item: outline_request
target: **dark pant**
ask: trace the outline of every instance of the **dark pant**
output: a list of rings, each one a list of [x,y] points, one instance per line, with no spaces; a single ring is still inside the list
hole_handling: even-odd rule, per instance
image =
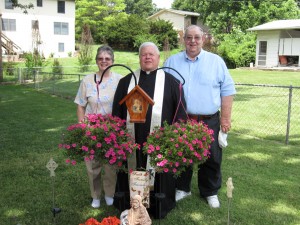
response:
[[[202,121],[207,124],[209,128],[214,130],[214,141],[211,145],[210,152],[211,152],[210,157],[205,163],[198,166],[198,186],[200,193],[201,197],[206,197],[216,195],[221,187],[222,180],[221,173],[222,150],[219,146],[218,139],[218,134],[220,130],[220,118],[218,112],[217,115],[210,118],[203,118]],[[181,190],[188,192],[191,190],[191,183],[193,171],[192,167],[190,167],[184,172],[183,172],[176,182],[176,189]]]

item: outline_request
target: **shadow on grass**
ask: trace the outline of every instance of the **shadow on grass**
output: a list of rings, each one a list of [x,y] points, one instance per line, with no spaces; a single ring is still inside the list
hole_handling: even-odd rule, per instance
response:
[[[62,212],[55,217],[57,224],[75,225],[83,222],[92,216],[100,221],[103,217],[121,214],[113,207],[108,207],[104,205],[96,211],[90,207],[90,200],[88,182],[85,166],[82,162],[74,167],[65,165],[65,156],[57,147],[62,133],[65,128],[76,120],[76,106],[68,100],[55,97],[19,86],[4,87],[0,85],[0,97],[1,101],[0,120],[1,127],[6,127],[0,131],[0,175],[1,183],[0,206],[0,224],[28,224],[32,225],[39,224],[47,225],[53,224],[53,216],[51,212],[53,205],[53,184],[46,166],[52,156],[58,165],[56,170],[54,200],[55,206],[62,208]],[[215,210],[210,209],[204,200],[200,198],[197,186],[197,170],[194,170],[192,185],[192,196],[177,203],[176,208],[164,219],[160,221],[154,219],[153,224],[170,224],[179,225],[183,224],[222,225],[227,223],[227,214],[226,179],[232,176],[234,185],[233,197],[230,212],[230,224],[253,225],[269,224],[278,225],[286,224],[293,225],[300,221],[299,189],[300,153],[298,146],[286,145],[277,142],[258,139],[233,133],[229,137],[229,146],[223,150],[223,180],[219,195],[222,208]]]

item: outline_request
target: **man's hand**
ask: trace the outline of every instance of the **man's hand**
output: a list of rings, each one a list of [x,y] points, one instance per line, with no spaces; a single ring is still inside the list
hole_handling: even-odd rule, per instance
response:
[[[224,96],[223,98],[222,96],[221,111],[221,119],[220,117],[221,130],[225,133],[229,132],[231,128],[231,112],[233,101],[233,96]]]

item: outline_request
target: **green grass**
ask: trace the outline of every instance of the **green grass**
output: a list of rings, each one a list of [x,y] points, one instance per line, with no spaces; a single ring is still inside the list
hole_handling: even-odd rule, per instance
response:
[[[287,88],[277,87],[273,87],[236,85],[237,91],[234,102],[233,109],[233,130],[236,132],[263,138],[285,142],[287,129],[287,117],[289,98],[289,90],[288,88],[291,83],[295,87],[292,92],[291,119],[288,143],[293,144],[300,144],[300,125],[298,122],[300,119],[300,72],[278,71],[249,70],[247,69],[236,69],[230,71],[236,84],[266,84],[284,86]],[[63,79],[53,79],[51,74],[47,79],[47,76],[39,76],[38,83],[28,83],[31,87],[35,86],[38,90],[43,91],[73,100],[77,91],[82,76],[76,75],[63,75]],[[123,67],[113,67],[120,73],[124,75],[129,71]],[[125,52],[123,57],[119,56],[120,59],[126,58]]]
[[[262,84],[277,85],[288,86],[292,85],[293,86],[300,86],[300,70],[296,71],[286,71],[280,70],[282,71],[274,70],[270,71],[268,70],[246,69],[231,69],[230,72],[233,78],[236,83],[249,84]]]
[[[50,210],[53,206],[52,182],[54,182],[55,192],[55,206],[62,208],[62,212],[55,217],[56,224],[71,225],[76,225],[83,222],[90,217],[94,217],[100,220],[104,217],[114,215],[119,216],[119,212],[113,207],[102,206],[99,210],[95,210],[90,207],[88,181],[84,163],[74,166],[65,165],[63,153],[57,147],[64,129],[70,124],[76,122],[76,106],[72,101],[36,91],[22,86],[15,85],[1,86],[0,88],[0,124],[1,128],[0,137],[0,175],[1,186],[0,203],[0,224],[11,225],[41,225],[54,224],[52,214]],[[225,149],[222,168],[223,174],[223,185],[219,194],[222,206],[217,210],[211,210],[204,201],[200,199],[196,180],[196,173],[194,173],[192,185],[192,196],[179,202],[166,218],[160,221],[154,220],[153,224],[170,225],[185,224],[220,225],[227,224],[226,179],[232,176],[234,185],[233,198],[230,210],[231,214],[231,224],[239,225],[283,225],[300,225],[300,215],[300,184],[300,155],[299,146],[293,145],[286,145],[277,142],[257,139],[248,136],[229,133],[229,146]],[[52,179],[46,165],[52,156],[57,163],[56,176]]]
[[[229,70],[236,84],[237,92],[235,99],[233,109],[233,131],[257,137],[280,141],[283,142],[287,141],[291,144],[300,144],[300,125],[298,122],[300,119],[300,71],[293,71],[275,70],[271,71],[246,68]],[[53,79],[53,75],[39,75],[36,83],[29,83],[28,86],[35,87],[36,89],[69,99],[73,100],[78,88],[81,78],[87,74],[94,73],[97,69],[96,65],[91,65],[88,71],[83,73],[79,71],[78,62],[77,58],[59,58],[65,74],[61,79]],[[115,63],[125,65],[134,70],[139,67],[137,52],[131,52],[115,51]],[[288,86],[299,87],[293,89],[292,93],[291,122],[288,140],[286,136],[287,130],[289,94]],[[125,67],[113,67],[112,70],[126,76],[129,72]],[[250,86],[253,84],[263,84],[284,86],[287,88],[256,86]],[[167,56],[165,52],[161,52],[161,57],[160,66],[162,66],[164,61]],[[42,72],[52,72],[51,67],[43,68]],[[48,64],[50,67],[53,59],[48,59]],[[179,48],[170,52],[173,54],[179,51]],[[238,84],[251,84],[248,86]],[[95,46],[95,53],[98,46]]]

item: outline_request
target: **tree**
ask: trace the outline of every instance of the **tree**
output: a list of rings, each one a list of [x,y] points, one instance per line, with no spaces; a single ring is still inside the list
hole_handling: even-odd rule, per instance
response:
[[[34,8],[34,5],[32,3],[26,4],[28,5],[24,4],[20,4],[19,5],[18,0],[11,0],[12,4],[13,7],[15,8],[19,8],[24,11],[22,12],[25,14],[26,14],[29,12],[26,10]]]
[[[149,33],[155,35],[156,35],[158,44],[161,46],[161,50],[164,47],[166,42],[168,43],[168,47],[171,49],[178,47],[178,36],[177,32],[173,29],[173,26],[171,22],[163,20],[156,20],[154,21],[150,21],[150,29]]]
[[[126,5],[125,12],[128,14],[136,14],[144,18],[145,18],[151,15],[155,12],[154,9],[154,7],[152,3],[152,0],[151,1],[147,0],[125,0],[125,2],[124,2]]]
[[[81,69],[82,72],[87,71],[87,65],[89,65],[93,58],[92,53],[93,53],[93,49],[92,44],[93,44],[93,40],[89,26],[89,25],[86,24],[83,26],[81,38],[81,42],[78,60],[80,65],[82,66]]]
[[[219,45],[217,49],[217,54],[219,54],[224,60],[229,68],[233,68],[240,67],[249,66],[250,63],[255,61],[255,48],[256,38],[255,34],[251,33],[245,33],[240,30],[234,28],[231,34],[224,34],[223,40]]]
[[[300,13],[298,0],[226,0],[175,0],[171,7],[178,9],[197,12],[200,14],[200,18],[210,29],[210,33],[212,33],[218,45],[217,48],[217,53],[221,55],[225,60],[229,67],[244,66],[249,65],[250,62],[253,62],[255,54],[255,38],[245,30],[251,27],[275,20],[284,19],[294,19],[299,18]]]
[[[112,1],[108,0],[75,0],[76,6],[76,20],[75,18],[76,24],[75,28],[76,36],[76,41],[80,40],[81,30],[84,24],[90,25],[89,26],[92,34],[94,38],[95,42],[99,43],[100,40],[98,35],[98,30],[101,24],[106,17],[114,15],[115,16],[121,12],[124,11],[125,7],[124,0],[116,0]]]
[[[111,47],[122,50],[133,50],[134,46],[135,36],[149,32],[149,26],[146,20],[141,20],[139,16],[134,14],[128,15],[125,13],[121,13],[114,17],[107,17],[103,26],[101,30],[101,34],[103,41],[107,42]]]
[[[245,30],[253,26],[274,20],[283,19],[294,19],[299,17],[300,13],[297,0],[263,0],[265,1],[257,0],[220,0],[216,1],[210,0],[211,1],[203,0],[175,0],[171,7],[178,9],[197,12],[200,14],[200,18],[205,24],[211,28],[211,32],[215,35],[226,33],[230,33],[235,28],[241,29],[241,31],[245,32]]]

